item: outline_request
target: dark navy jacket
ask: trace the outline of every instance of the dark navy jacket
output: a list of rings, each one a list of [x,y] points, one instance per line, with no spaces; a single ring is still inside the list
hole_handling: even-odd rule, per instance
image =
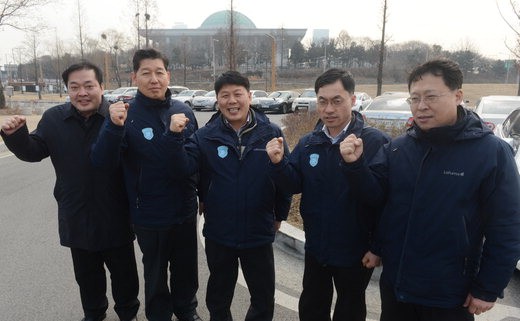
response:
[[[70,103],[59,105],[51,108],[44,113],[35,131],[29,134],[26,125],[7,137],[2,131],[2,136],[8,148],[22,161],[37,162],[50,156],[56,175],[54,195],[58,205],[58,216],[60,243],[64,246],[92,251],[112,249],[131,243],[134,237],[129,214],[121,167],[108,171],[96,168],[91,165],[89,157],[90,150],[108,113],[108,104],[104,99],[98,112],[86,119],[80,115]]]
[[[260,246],[273,242],[275,234],[273,226],[275,219],[281,221],[287,218],[291,200],[290,195],[281,193],[275,186],[268,174],[269,159],[265,150],[267,142],[273,138],[282,136],[282,132],[278,126],[271,123],[263,113],[250,109],[251,124],[239,135],[228,125],[224,121],[221,113],[216,113],[206,126],[202,127],[189,139],[184,148],[185,152],[177,154],[180,159],[175,164],[183,163],[182,171],[189,174],[199,170],[203,188],[202,192],[205,211],[204,237],[226,246],[236,248],[248,248]],[[183,140],[177,141],[181,149]]]
[[[339,149],[339,144],[344,138],[352,133],[363,139],[366,158],[371,159],[383,144],[387,143],[390,138],[375,128],[365,127],[362,116],[354,111],[351,123],[336,143],[332,143],[322,130],[321,124],[314,131],[302,137],[289,156],[285,155],[283,161],[271,167],[271,174],[277,185],[283,190],[294,194],[301,193],[300,212],[303,219],[306,239],[305,247],[306,253],[310,254],[322,264],[340,267],[350,267],[359,265],[363,256],[369,250],[369,242],[374,229],[377,216],[379,212],[377,208],[359,201],[356,191],[356,186],[349,183],[343,172],[342,159]]]
[[[139,226],[154,228],[167,228],[175,224],[179,224],[195,217],[197,209],[196,179],[175,173],[172,162],[175,151],[175,136],[169,129],[171,115],[178,113],[184,113],[190,120],[184,133],[188,137],[198,128],[196,119],[191,109],[183,103],[172,99],[169,89],[166,94],[165,101],[151,99],[138,92],[135,99],[131,101],[125,126],[117,126],[107,119],[92,152],[92,162],[98,166],[112,167],[122,162],[125,176],[125,180],[133,223]]]
[[[365,179],[367,195],[375,202],[382,199],[381,191],[387,198],[378,233],[379,251],[383,261],[382,282],[394,288],[396,296],[400,301],[436,307],[450,308],[462,305],[470,292],[474,297],[487,301],[495,301],[507,285],[520,254],[520,186],[518,174],[511,147],[485,127],[476,114],[459,107],[459,119],[456,125],[432,129],[425,133],[415,126],[408,130],[407,134],[395,139],[378,153],[378,157],[371,165],[374,175]],[[364,171],[367,167],[358,165],[358,171]],[[376,177],[383,184],[373,185]]]

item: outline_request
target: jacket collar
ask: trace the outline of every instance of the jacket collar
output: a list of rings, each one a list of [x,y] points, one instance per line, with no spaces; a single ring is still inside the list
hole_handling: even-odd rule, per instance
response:
[[[135,98],[130,102],[133,103],[137,104],[140,106],[151,108],[168,108],[170,107],[171,99],[171,90],[167,89],[164,100],[154,99],[148,97],[143,94],[138,90],[136,95]]]
[[[486,135],[492,134],[492,132],[481,120],[477,114],[461,106],[458,106],[457,113],[457,122],[453,125],[433,128],[426,132],[421,130],[418,126],[414,125],[407,130],[407,135],[420,140],[428,141],[434,143],[448,143],[453,141],[479,138]]]
[[[360,137],[362,133],[362,130],[365,126],[363,118],[361,114],[356,111],[352,111],[352,117],[350,123],[347,128],[346,131],[342,132],[338,138],[337,142],[334,144],[339,144],[345,137],[353,133],[358,137]],[[315,126],[314,130],[309,140],[309,144],[320,144],[328,142],[329,143],[331,142],[329,137],[323,132],[323,123],[320,119]]]

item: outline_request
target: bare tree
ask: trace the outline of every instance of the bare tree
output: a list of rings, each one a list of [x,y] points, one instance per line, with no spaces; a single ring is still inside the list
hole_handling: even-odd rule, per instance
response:
[[[27,30],[31,29],[31,24],[32,20],[26,19],[29,13],[34,12],[35,8],[45,5],[53,1],[51,0],[0,0],[0,27],[4,26],[20,30]],[[5,108],[5,100],[2,83],[0,81],[0,108]]]
[[[504,21],[507,25],[514,33],[516,37],[515,42],[514,40],[514,45],[510,45],[506,42],[505,44],[508,49],[515,57],[517,61],[516,64],[519,69],[520,51],[520,29],[514,26],[515,23],[509,21],[503,14],[499,4],[497,0],[496,1],[496,5],[501,16]],[[516,25],[520,20],[520,5],[515,1],[509,0],[509,5],[512,12],[516,21]],[[518,84],[517,95],[520,96],[520,77],[518,77]]]
[[[83,35],[83,29],[84,27],[82,19],[82,14],[83,10],[81,5],[81,1],[77,0],[77,4],[78,22],[78,36],[79,40],[80,50],[81,59],[84,59],[84,49],[85,39]]]
[[[38,98],[40,99],[42,98],[41,93],[41,88],[39,88],[40,82],[38,62],[38,52],[40,43],[39,42],[36,31],[30,31],[27,35],[25,43],[27,51],[30,53],[33,62],[34,74],[34,81],[36,90],[38,93]]]
[[[26,30],[32,27],[26,23],[31,22],[27,18],[29,14],[34,12],[38,6],[40,7],[52,2],[52,0],[0,0],[0,26],[6,26],[21,30]]]
[[[385,34],[387,19],[387,0],[383,0],[383,4],[382,25],[382,32],[379,51],[378,76],[377,74],[377,95],[381,95],[382,90],[383,74],[383,70],[385,51]]]

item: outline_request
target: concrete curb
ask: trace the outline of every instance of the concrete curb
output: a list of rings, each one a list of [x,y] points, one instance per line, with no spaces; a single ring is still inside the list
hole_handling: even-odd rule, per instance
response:
[[[299,258],[303,259],[305,252],[305,232],[297,228],[286,222],[282,222],[279,230],[276,235],[275,240],[275,244],[281,249]]]
[[[4,142],[0,142],[0,153],[8,152],[8,148],[6,147]]]

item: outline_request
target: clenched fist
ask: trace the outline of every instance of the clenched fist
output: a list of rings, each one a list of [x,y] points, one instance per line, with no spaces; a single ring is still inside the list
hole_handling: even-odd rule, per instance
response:
[[[275,164],[279,163],[283,158],[284,154],[283,138],[281,137],[271,139],[267,144],[266,147],[266,151],[272,163]]]
[[[127,117],[127,113],[129,106],[129,104],[122,101],[119,101],[109,106],[109,112],[112,123],[113,123],[118,126],[123,126],[125,122]]]
[[[180,113],[178,114],[173,114],[171,117],[170,127],[170,131],[174,132],[175,133],[179,133],[183,131],[186,127],[190,119],[186,117],[184,113]]]
[[[359,159],[359,158],[363,152],[363,143],[361,138],[357,138],[354,134],[349,134],[340,144],[340,152],[345,162],[349,163],[354,162]]]
[[[3,123],[2,124],[1,129],[6,135],[10,135],[17,131],[17,130],[25,125],[26,121],[26,117],[22,116],[15,115],[15,116],[5,119]]]

